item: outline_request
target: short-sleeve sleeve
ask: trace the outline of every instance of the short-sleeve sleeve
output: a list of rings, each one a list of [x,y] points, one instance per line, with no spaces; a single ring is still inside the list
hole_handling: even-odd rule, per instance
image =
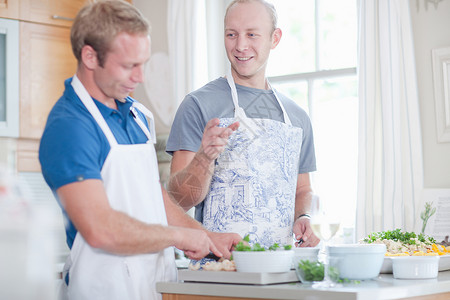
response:
[[[55,190],[62,186],[70,183],[87,179],[101,179],[101,153],[108,150],[102,148],[99,134],[103,134],[98,131],[92,123],[73,118],[59,118],[48,124],[41,140],[39,152],[39,157],[44,177],[51,188]]]
[[[167,143],[166,150],[171,156],[175,151],[182,150],[186,150],[196,152],[200,147],[204,129],[207,122],[196,98],[189,94],[185,98],[179,107],[175,116]]]

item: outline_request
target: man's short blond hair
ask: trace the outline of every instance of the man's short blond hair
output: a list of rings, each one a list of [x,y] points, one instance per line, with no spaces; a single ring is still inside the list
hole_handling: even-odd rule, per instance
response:
[[[103,66],[106,56],[110,49],[112,43],[119,33],[125,32],[129,34],[137,34],[148,35],[150,30],[149,22],[146,19],[135,7],[127,2],[120,0],[102,0],[87,5],[82,8],[77,15],[71,29],[71,39],[72,49],[76,58],[80,63],[82,48],[86,45],[91,46],[96,52],[99,65]]]
[[[225,14],[224,21],[225,23],[226,18],[231,7],[232,7],[237,4],[244,3],[257,2],[263,4],[269,14],[270,17],[272,22],[272,33],[277,27],[277,21],[278,19],[276,10],[273,4],[268,2],[264,0],[233,0],[228,6]]]

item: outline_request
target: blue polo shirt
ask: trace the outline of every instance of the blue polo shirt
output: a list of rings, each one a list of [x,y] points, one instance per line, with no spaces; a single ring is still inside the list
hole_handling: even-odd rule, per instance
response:
[[[109,142],[100,127],[76,94],[71,84],[72,78],[65,80],[65,90],[61,98],[56,102],[49,115],[40,144],[39,153],[39,158],[44,178],[54,194],[63,211],[66,226],[67,244],[71,248],[77,231],[64,210],[56,194],[57,189],[67,184],[88,179],[102,179],[101,174],[102,167],[110,149]],[[131,144],[146,143],[148,139],[136,122],[130,112],[130,107],[135,100],[128,96],[125,103],[116,100],[118,109],[112,109],[94,99],[95,103],[119,144]],[[144,116],[139,111],[139,117],[147,124]]]

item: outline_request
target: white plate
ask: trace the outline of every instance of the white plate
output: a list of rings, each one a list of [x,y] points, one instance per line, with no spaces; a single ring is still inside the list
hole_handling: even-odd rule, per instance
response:
[[[442,255],[441,257],[440,255],[439,266],[439,271],[443,271],[450,270],[450,255]],[[392,261],[390,257],[385,257],[384,260],[380,273],[391,273],[393,272],[392,265]]]

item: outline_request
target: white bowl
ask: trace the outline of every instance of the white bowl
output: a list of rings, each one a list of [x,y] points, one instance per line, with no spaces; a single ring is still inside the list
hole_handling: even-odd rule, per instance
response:
[[[293,250],[278,250],[276,251],[233,251],[232,255],[238,272],[255,272],[262,273],[283,272],[287,272],[290,270],[294,252]]]
[[[397,279],[424,279],[435,278],[438,276],[439,256],[399,256],[397,257],[391,257],[393,269],[393,277]]]
[[[450,254],[446,255],[444,255],[440,256],[439,263],[438,271],[445,271],[450,270]],[[393,256],[389,257],[390,256],[386,257],[385,258],[380,273],[388,273],[392,274],[393,273],[392,260]]]
[[[386,248],[385,244],[343,244],[341,245],[331,245],[327,247],[327,252],[331,258],[335,258],[339,259],[338,265],[340,277],[341,279],[358,280],[363,280],[375,278],[379,275],[384,259]]]

